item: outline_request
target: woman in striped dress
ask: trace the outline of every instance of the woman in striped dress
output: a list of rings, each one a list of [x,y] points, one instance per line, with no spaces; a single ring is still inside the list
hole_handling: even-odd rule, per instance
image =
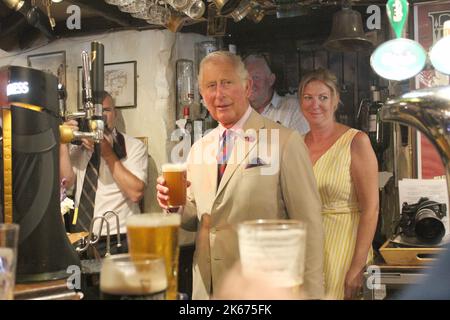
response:
[[[339,101],[339,95],[336,77],[327,70],[319,69],[305,76],[299,84],[299,98],[302,111],[310,126],[310,131],[304,136],[305,142],[308,147],[323,206],[322,211],[325,237],[324,250],[324,266],[326,294],[329,299],[356,299],[361,292],[364,266],[372,257],[371,247],[376,227],[378,215],[378,171],[377,160],[367,135],[360,131],[336,122],[335,114]]]

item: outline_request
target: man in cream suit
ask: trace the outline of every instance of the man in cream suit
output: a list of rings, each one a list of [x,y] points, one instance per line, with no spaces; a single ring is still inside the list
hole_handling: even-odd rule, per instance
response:
[[[197,231],[196,246],[193,267],[193,299],[208,299],[221,284],[224,276],[239,259],[238,241],[236,227],[241,221],[257,219],[298,219],[307,223],[307,234],[304,285],[307,297],[316,299],[323,297],[323,235],[321,213],[321,204],[308,152],[301,136],[296,132],[261,116],[250,107],[248,99],[251,89],[251,81],[240,57],[225,51],[217,51],[210,54],[202,60],[199,73],[199,87],[210,114],[219,122],[219,126],[194,144],[188,156],[188,181],[190,181],[187,204],[181,210],[183,228],[190,231]],[[163,209],[167,209],[168,191],[163,178],[159,176],[157,187],[159,204]],[[224,138],[227,142],[226,149],[222,147]],[[222,163],[222,157],[226,164],[225,169]],[[225,149],[227,156],[223,157]]]

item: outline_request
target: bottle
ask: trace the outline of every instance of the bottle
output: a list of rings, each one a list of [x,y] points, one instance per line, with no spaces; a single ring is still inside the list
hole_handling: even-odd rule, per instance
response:
[[[218,50],[218,47],[216,41],[204,41],[195,44],[195,59],[196,73],[198,74],[200,64],[202,59],[210,53]]]
[[[371,103],[369,107],[368,124],[368,134],[374,150],[376,150],[379,148],[377,146],[379,142],[378,138],[380,133],[379,128],[378,110],[382,107],[380,91],[379,92],[376,86],[371,86],[370,88],[372,97],[371,98]]]
[[[203,130],[204,130],[203,134],[204,134],[217,127],[218,126],[218,122],[213,118],[212,117],[208,110],[206,106],[204,104],[202,99],[200,102],[201,103],[202,117],[204,119],[204,123]]]
[[[193,61],[184,59],[180,59],[176,61],[177,89],[177,106],[184,108],[184,106],[191,106],[194,102],[194,78]],[[181,117],[180,113],[177,115]],[[184,111],[183,109],[180,110]]]
[[[184,128],[187,136],[188,134],[189,136],[191,146],[192,145],[194,141],[194,129],[192,120],[190,118],[190,110],[189,106],[184,106],[183,111],[183,116],[186,121],[185,127]]]
[[[59,108],[60,116],[63,122],[66,121],[66,113],[67,109],[66,104],[67,93],[65,88],[63,84],[59,83],[57,87],[58,89],[58,96]]]
[[[371,99],[372,101],[369,108],[369,129],[368,134],[373,148],[377,156],[379,166],[381,169],[381,165],[383,153],[389,146],[390,134],[390,124],[386,122],[382,122],[380,116],[379,111],[383,105],[380,91],[376,86],[371,86],[371,91],[372,95]]]
[[[193,143],[202,138],[204,131],[204,119],[200,117],[193,121],[194,131]]]

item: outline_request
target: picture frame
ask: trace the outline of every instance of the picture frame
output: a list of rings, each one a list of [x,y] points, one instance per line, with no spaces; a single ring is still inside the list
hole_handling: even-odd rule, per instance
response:
[[[27,55],[27,65],[32,68],[44,71],[50,73],[54,75],[58,78],[58,82],[66,87],[66,51],[57,51],[55,52],[51,52],[32,55]]]
[[[133,108],[137,106],[137,61],[127,61],[123,62],[107,63],[104,66],[104,89],[111,94],[115,102],[116,108]],[[83,110],[82,101],[82,68],[80,65],[77,70],[77,84],[78,82],[77,106],[78,110]]]

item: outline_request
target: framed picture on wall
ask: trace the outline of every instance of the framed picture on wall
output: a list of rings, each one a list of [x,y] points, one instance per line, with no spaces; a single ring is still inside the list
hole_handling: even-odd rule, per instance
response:
[[[126,62],[109,63],[104,66],[104,89],[109,92],[115,100],[115,104],[117,108],[132,108],[137,106],[137,61],[128,61]],[[77,75],[78,73],[78,110],[82,110],[82,69],[79,65]]]
[[[58,82],[62,84],[66,87],[66,56],[65,51],[57,51],[59,52],[54,52],[31,55],[27,56],[27,65],[32,68],[44,71],[50,73],[54,75],[58,78]]]

